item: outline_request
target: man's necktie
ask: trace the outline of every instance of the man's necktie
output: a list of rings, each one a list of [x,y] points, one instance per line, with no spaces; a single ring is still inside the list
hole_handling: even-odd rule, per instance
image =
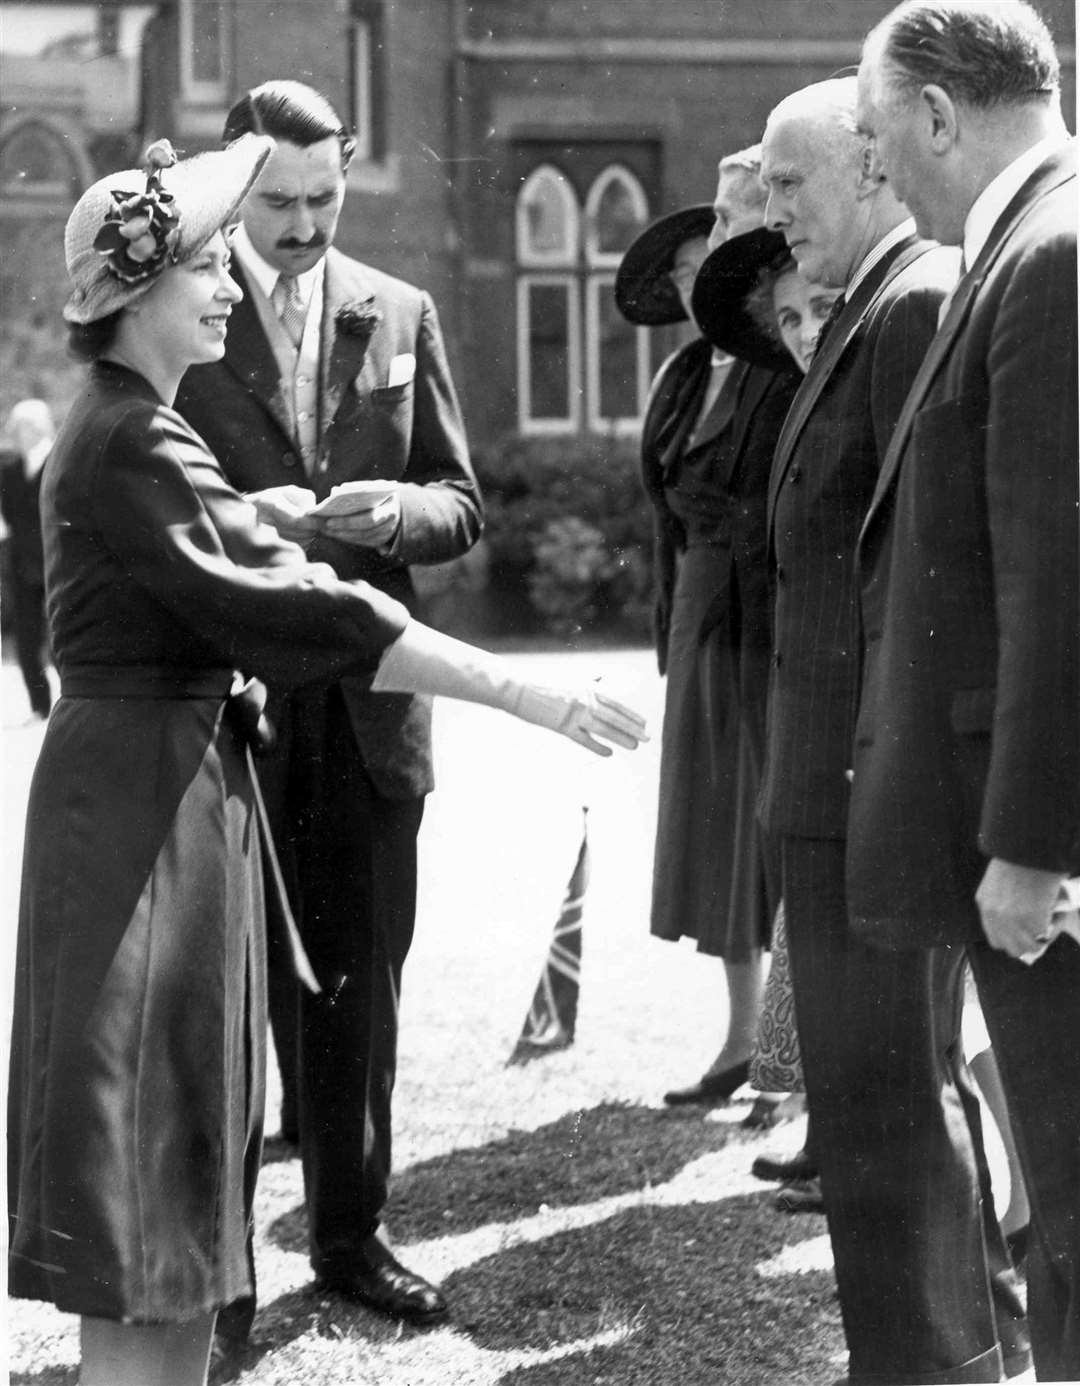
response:
[[[827,316],[823,321],[814,346],[814,356],[819,355],[827,337],[835,325],[846,304],[846,296],[842,293],[834,301]]]
[[[306,311],[300,295],[298,283],[296,277],[280,274],[273,291],[272,300],[280,320],[295,348],[299,349],[303,336],[306,317]]]
[[[942,302],[939,309],[937,324],[940,329],[946,317],[962,281],[966,274],[967,270],[965,254],[961,252],[957,282]]]

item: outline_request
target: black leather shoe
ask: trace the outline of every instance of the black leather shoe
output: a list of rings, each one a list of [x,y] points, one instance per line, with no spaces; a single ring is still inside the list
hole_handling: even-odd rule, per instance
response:
[[[695,1104],[713,1105],[727,1099],[749,1079],[749,1060],[716,1073],[705,1074],[697,1083],[685,1088],[673,1090],[664,1094],[664,1102],[671,1106]]]
[[[364,1243],[362,1250],[363,1263],[355,1265],[346,1271],[320,1274],[316,1277],[316,1290],[332,1292],[390,1317],[421,1326],[433,1324],[447,1318],[448,1312],[447,1303],[438,1288],[404,1267],[378,1238],[373,1236]]]
[[[812,1179],[818,1175],[816,1163],[804,1148],[787,1159],[766,1155],[757,1156],[751,1166],[751,1173],[757,1178],[767,1181],[778,1181],[783,1182]]]

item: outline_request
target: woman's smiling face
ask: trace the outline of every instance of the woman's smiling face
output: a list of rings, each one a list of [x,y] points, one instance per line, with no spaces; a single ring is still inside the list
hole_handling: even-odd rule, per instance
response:
[[[229,273],[231,254],[225,235],[219,230],[194,257],[163,271],[147,294],[132,307],[159,332],[163,354],[183,370],[192,365],[217,361],[224,355],[227,321],[233,305],[242,299],[242,292]]]

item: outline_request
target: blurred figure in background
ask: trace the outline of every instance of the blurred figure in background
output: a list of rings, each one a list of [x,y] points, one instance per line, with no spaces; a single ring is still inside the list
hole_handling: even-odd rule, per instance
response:
[[[16,653],[34,716],[41,718],[49,716],[51,695],[46,669],[46,646],[44,569],[39,505],[42,469],[53,444],[55,431],[50,410],[45,400],[30,397],[15,404],[8,421],[8,432],[15,445],[0,458],[0,510],[9,532],[11,590],[4,604],[4,628],[13,634]]]

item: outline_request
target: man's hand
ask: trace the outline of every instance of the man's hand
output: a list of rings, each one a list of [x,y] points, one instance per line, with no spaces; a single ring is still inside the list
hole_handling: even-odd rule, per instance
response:
[[[400,497],[395,489],[371,509],[357,510],[347,515],[316,518],[320,533],[345,543],[385,552],[390,548],[401,522],[401,508]]]
[[[305,545],[321,531],[320,523],[308,513],[316,503],[314,494],[311,490],[292,485],[267,489],[247,494],[246,499],[255,506],[259,519],[273,526],[283,538]]]
[[[1030,868],[995,858],[989,863],[975,897],[987,939],[991,946],[1018,958],[1043,949],[1053,936],[1055,929],[1051,916],[1063,878],[1062,873]]]

